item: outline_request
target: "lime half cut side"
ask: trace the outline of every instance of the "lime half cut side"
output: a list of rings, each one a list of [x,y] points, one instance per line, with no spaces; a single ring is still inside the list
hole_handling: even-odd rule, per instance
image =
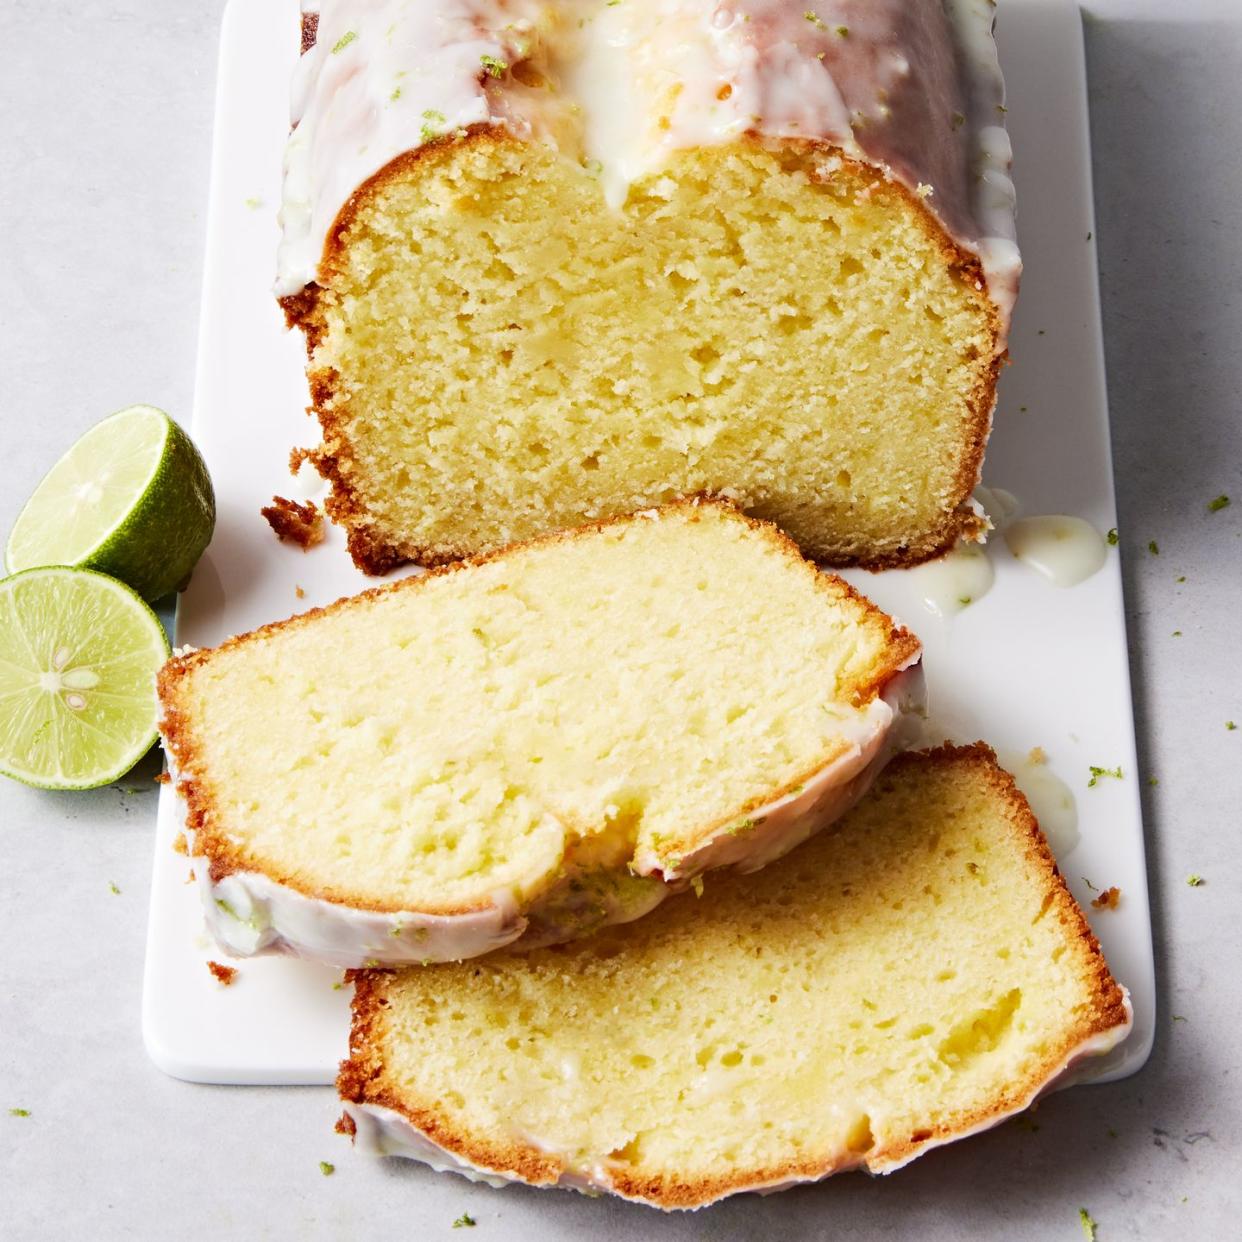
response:
[[[168,415],[152,406],[136,405],[109,416],[85,433],[45,476],[21,512],[8,540],[5,557],[10,574],[41,566],[89,567],[122,580],[147,600],[157,599],[183,586],[210,539],[215,521],[214,493],[206,467],[194,443]]]
[[[0,774],[47,789],[85,789],[108,783],[130,770],[152,746],[157,733],[156,675],[170,652],[162,623],[137,594],[118,581],[93,571],[53,566],[26,571],[0,581]]]

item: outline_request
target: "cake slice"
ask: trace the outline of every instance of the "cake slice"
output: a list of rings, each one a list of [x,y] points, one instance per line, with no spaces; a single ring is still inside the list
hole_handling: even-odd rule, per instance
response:
[[[983,529],[969,498],[979,475],[1019,272],[1001,80],[991,30],[994,6],[979,0],[756,0],[741,6],[661,0],[419,0],[399,5],[309,0],[286,160],[277,289],[289,321],[305,331],[311,399],[323,436],[312,458],[333,487],[328,512],[345,527],[356,564],[374,574],[407,560],[430,565],[687,494],[720,493],[781,526],[817,561],[874,568],[920,563]]]
[[[889,755],[894,720],[922,702],[918,641],[840,580],[817,571],[782,534],[718,502],[683,502],[412,578],[172,660],[161,673],[162,733],[189,807],[187,822],[211,931],[233,953],[287,952],[352,966],[465,958],[524,937],[528,944],[562,940],[597,925],[636,918],[709,867],[761,867],[846,810]]]
[[[697,1207],[739,1191],[779,1189],[851,1168],[888,1173],[935,1146],[991,1126],[1025,1107],[1087,1057],[1108,1051],[1127,1035],[1131,1019],[1128,995],[1114,980],[1023,798],[986,746],[900,754],[840,825],[755,877],[709,876],[699,899],[680,897],[642,921],[564,946],[421,970],[357,972],[350,1052],[337,1081],[346,1109],[340,1125],[363,1148],[489,1179],[602,1190],[667,1209]]]

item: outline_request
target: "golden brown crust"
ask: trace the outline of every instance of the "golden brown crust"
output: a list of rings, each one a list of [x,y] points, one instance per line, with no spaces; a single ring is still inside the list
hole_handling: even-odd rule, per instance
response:
[[[840,148],[822,141],[798,139],[769,140],[752,133],[743,140],[772,149],[792,150],[807,158],[828,156],[906,202],[914,211],[929,240],[965,287],[977,289],[994,346],[992,356],[980,371],[968,399],[970,419],[955,477],[954,501],[937,526],[925,532],[917,545],[870,555],[823,559],[820,563],[830,568],[858,567],[872,571],[910,567],[946,554],[961,539],[977,539],[987,527],[968,501],[980,477],[1000,371],[1008,356],[994,347],[1002,338],[1001,315],[987,292],[987,282],[978,257],[953,240],[922,198],[875,168],[847,156]],[[349,552],[359,570],[378,577],[407,562],[431,568],[476,554],[480,549],[467,546],[424,548],[401,544],[376,531],[365,504],[351,482],[354,472],[348,436],[336,409],[343,401],[334,369],[307,369],[311,407],[322,428],[322,447],[305,455],[332,486],[324,508],[332,519],[346,528]],[[329,283],[344,261],[342,238],[363,206],[390,183],[413,176],[421,162],[460,142],[497,146],[521,141],[496,126],[478,124],[468,127],[463,138],[443,137],[401,154],[365,181],[343,206],[327,236],[320,266],[321,278]],[[298,293],[279,299],[289,325],[305,333],[308,364],[327,331],[319,305],[320,285],[313,282]]]
[[[187,804],[186,827],[194,833],[194,853],[209,860],[209,876],[214,883],[234,872],[256,870],[307,897],[387,913],[399,913],[407,907],[332,885],[314,886],[250,855],[234,841],[218,809],[220,804],[180,698],[189,671],[211,658],[213,653],[252,643],[272,633],[309,624],[318,617],[345,609],[359,607],[392,592],[420,590],[430,580],[508,557],[527,548],[576,540],[608,528],[640,520],[628,514],[598,520],[582,527],[552,532],[480,555],[430,569],[424,574],[384,584],[226,640],[216,648],[195,650],[169,660],[158,673],[157,690],[162,712],[159,728],[167,751],[173,756],[178,772],[177,788]],[[919,656],[920,641],[843,580],[817,572],[814,583],[829,598],[849,601],[862,610],[873,624],[883,627],[886,645],[884,661],[853,689],[859,706],[869,703],[900,670]],[[792,539],[772,524],[744,514],[727,500],[693,497],[663,506],[660,511],[685,511],[694,521],[703,510],[721,511],[735,517],[773,544],[778,552],[799,565],[811,568]],[[487,901],[427,907],[421,912],[445,915],[471,914],[489,908]],[[761,801],[770,801],[775,793],[734,810],[713,828],[735,822]],[[804,782],[820,770],[822,761],[805,773]]]
[[[313,501],[299,503],[277,495],[270,506],[261,507],[260,512],[280,541],[297,544],[305,551],[323,541],[324,533],[323,516]]]
[[[1094,1002],[1090,1012],[1019,1081],[982,1108],[966,1109],[937,1126],[919,1130],[862,1153],[851,1153],[832,1160],[805,1158],[719,1176],[640,1175],[625,1165],[608,1168],[613,1189],[620,1195],[666,1209],[696,1208],[737,1192],[775,1186],[783,1182],[816,1179],[861,1166],[874,1173],[888,1171],[928,1149],[989,1126],[1028,1106],[1086,1042],[1129,1023],[1124,992],[1110,973],[1097,940],[1067,888],[1031,809],[1010,775],[998,766],[992,748],[980,742],[967,746],[944,745],[928,751],[903,753],[895,758],[877,784],[895,781],[907,768],[968,766],[983,778],[1004,805],[1029,863],[1041,874],[1049,890],[1042,917],[1055,917],[1081,952]],[[385,986],[391,971],[352,971],[355,988],[349,1058],[341,1064],[336,1084],[342,1100],[358,1105],[374,1104],[394,1110],[454,1157],[487,1172],[510,1176],[537,1185],[553,1185],[568,1169],[566,1161],[517,1138],[501,1141],[457,1127],[452,1117],[431,1103],[410,1105],[411,1083],[389,1083],[382,1058],[387,1005]]]

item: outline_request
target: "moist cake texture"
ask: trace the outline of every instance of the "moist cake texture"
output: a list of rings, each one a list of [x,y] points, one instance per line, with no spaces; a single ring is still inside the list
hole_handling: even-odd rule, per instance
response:
[[[559,6],[537,0],[320,0],[299,69],[286,167],[278,289],[290,321],[305,329],[312,400],[324,436],[312,459],[332,484],[329,513],[346,527],[354,560],[372,573],[409,560],[429,565],[687,494],[720,493],[787,530],[808,555],[828,564],[916,564],[983,529],[968,499],[981,467],[1018,271],[1000,81],[986,0],[828,0],[811,10],[787,0],[758,0],[741,8],[689,0],[584,0]]]
[[[604,1190],[664,1208],[697,1207],[741,1190],[776,1189],[851,1168],[890,1172],[933,1146],[976,1132],[1025,1107],[1085,1058],[1115,1047],[1130,1029],[1130,1005],[1067,889],[1022,795],[982,745],[899,755],[842,823],[754,877],[708,876],[701,898],[679,897],[639,922],[526,955],[505,951],[467,964],[356,973],[351,1050],[337,1081],[346,1109],[341,1127],[371,1152],[409,1156],[487,1180]]]
[[[563,939],[600,924],[635,918],[709,867],[763,865],[835,818],[857,798],[889,755],[893,721],[920,700],[919,643],[840,580],[816,570],[784,536],[720,503],[684,502],[394,584],[171,661],[161,673],[162,731],[184,794],[211,927],[234,953],[295,952],[346,965],[468,957],[524,935],[527,943]]]

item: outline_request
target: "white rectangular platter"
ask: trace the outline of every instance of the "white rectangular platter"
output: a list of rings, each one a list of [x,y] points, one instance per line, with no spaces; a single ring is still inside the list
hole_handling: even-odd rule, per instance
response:
[[[203,646],[374,584],[351,567],[339,530],[308,554],[277,543],[258,512],[274,493],[305,499],[322,493],[287,475],[288,450],[317,438],[306,405],[301,337],[286,333],[271,292],[289,75],[296,56],[298,0],[232,0],[223,25],[196,397],[191,428],[215,479],[219,509],[217,533],[177,611],[176,643]],[[1012,559],[999,538],[988,549],[997,577],[992,591],[948,621],[932,614],[921,602],[917,575],[849,573],[850,580],[922,637],[933,715],[957,741],[988,740],[1006,759],[1041,747],[1076,805],[1078,842],[1059,856],[1069,884],[1091,919],[1115,973],[1132,992],[1136,1025],[1129,1040],[1091,1070],[1097,1080],[1123,1077],[1142,1066],[1152,1046],[1156,1000],[1119,563],[1114,550],[1102,570],[1074,589],[1056,589]],[[1116,524],[1095,263],[1085,70],[1079,12],[1068,0],[1001,0],[999,36],[1008,87],[1026,273],[984,481],[1016,493],[1026,514],[1077,514],[1104,532]],[[222,988],[204,966],[212,956],[188,862],[172,850],[184,808],[167,786],[159,804],[142,1023],[148,1053],[166,1072],[195,1081],[275,1084],[328,1083],[346,1049],[348,1000],[337,970],[278,957],[242,962],[234,986]],[[1116,885],[1123,894],[1117,910],[1091,910],[1092,889]],[[1125,776],[1088,785],[1089,766],[1120,767]]]

